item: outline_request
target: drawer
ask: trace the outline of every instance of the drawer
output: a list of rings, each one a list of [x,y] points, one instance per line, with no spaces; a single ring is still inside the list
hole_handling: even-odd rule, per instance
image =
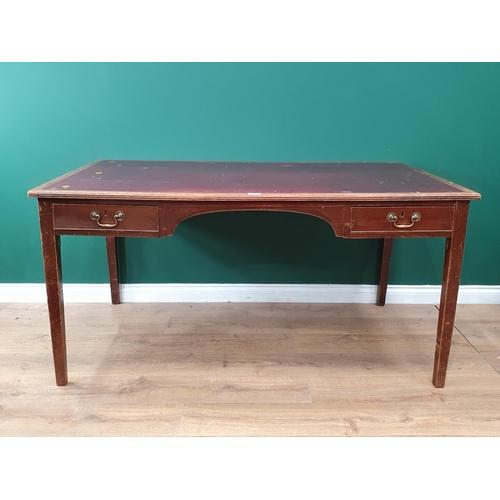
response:
[[[452,232],[455,205],[438,206],[398,205],[394,205],[366,207],[352,207],[350,219],[350,233],[357,233],[403,233],[439,232]]]
[[[130,232],[149,232],[158,233],[159,227],[158,206],[117,205],[109,204],[61,204],[57,203],[53,205],[53,212],[54,226],[56,230],[80,230]]]

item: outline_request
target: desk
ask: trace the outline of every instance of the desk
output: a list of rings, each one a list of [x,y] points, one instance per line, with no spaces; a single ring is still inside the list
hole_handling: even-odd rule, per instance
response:
[[[470,199],[480,199],[479,194],[401,163],[249,163],[104,160],[93,163],[29,191],[28,196],[38,198],[42,245],[52,345],[57,386],[68,382],[60,249],[60,235],[104,236],[106,240],[112,300],[115,304],[120,302],[117,266],[116,237],[157,237],[172,236],[179,222],[196,215],[224,211],[284,211],[312,215],[326,220],[339,238],[382,238],[383,247],[377,303],[384,306],[393,237],[446,237],[445,255],[432,382],[436,388],[444,387],[455,316]]]

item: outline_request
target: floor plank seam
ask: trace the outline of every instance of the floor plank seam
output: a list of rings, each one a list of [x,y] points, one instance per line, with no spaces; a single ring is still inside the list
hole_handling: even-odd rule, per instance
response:
[[[500,375],[500,374],[497,370],[488,360],[474,345],[467,337],[465,334],[463,334],[455,322],[454,327],[458,332],[466,341],[476,352],[476,353],[480,355],[483,360],[494,370],[497,375]],[[439,312],[439,308],[437,304],[435,306]]]

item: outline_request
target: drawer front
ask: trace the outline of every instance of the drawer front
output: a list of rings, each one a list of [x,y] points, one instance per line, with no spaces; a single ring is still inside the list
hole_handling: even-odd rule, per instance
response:
[[[455,206],[452,205],[448,206],[432,206],[388,205],[387,206],[363,207],[352,207],[350,221],[350,233],[399,233],[406,234],[425,232],[443,232],[452,231]]]
[[[97,204],[54,204],[54,228],[60,230],[130,231],[139,232],[149,232],[158,233],[159,227],[158,206],[117,205],[95,203]]]

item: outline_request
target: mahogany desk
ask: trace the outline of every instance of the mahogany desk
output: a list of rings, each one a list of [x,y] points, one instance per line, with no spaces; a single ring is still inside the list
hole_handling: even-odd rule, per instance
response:
[[[115,237],[157,237],[172,236],[178,223],[189,217],[205,213],[240,210],[263,211],[285,211],[312,215],[327,220],[337,236],[345,238],[383,238],[383,248],[377,304],[384,306],[393,237],[446,237],[445,257],[432,383],[437,387],[444,387],[456,308],[470,199],[480,199],[479,194],[401,163],[246,163],[106,160],[93,163],[29,191],[29,197],[38,197],[42,245],[52,345],[57,385],[66,385],[68,381],[60,250],[60,235],[106,236],[112,303],[120,303]]]

